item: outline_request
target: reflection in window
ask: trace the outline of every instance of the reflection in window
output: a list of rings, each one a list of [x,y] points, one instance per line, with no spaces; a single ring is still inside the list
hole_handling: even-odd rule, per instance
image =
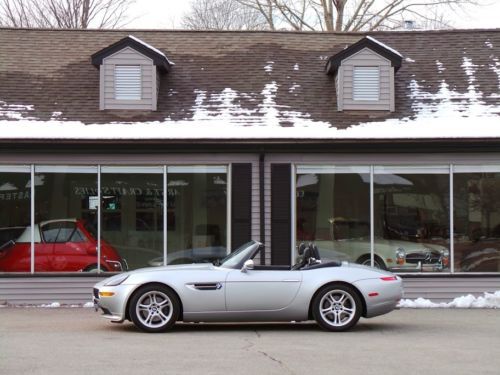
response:
[[[30,224],[30,200],[31,196],[30,191],[31,186],[29,173],[15,172],[0,170],[0,272],[30,272],[31,268],[31,259],[30,236],[23,236]]]
[[[297,244],[304,242],[314,242],[318,248],[322,259],[354,261],[365,264],[370,264],[370,189],[368,173],[302,173],[299,169],[296,182]]]
[[[88,228],[97,228],[97,206],[93,197],[97,196],[97,169],[93,167],[75,167],[42,166],[35,168],[35,272],[96,272],[98,267],[97,254],[97,239]],[[121,271],[121,267],[112,266],[107,260],[116,260],[119,266],[120,258],[114,249],[105,249],[101,254],[101,270],[106,271]]]
[[[396,173],[391,173],[390,169],[382,169],[380,174],[374,174],[374,193],[375,261],[380,267],[402,272],[443,271],[449,271],[449,175],[432,171],[408,169],[407,174],[401,166]]]
[[[118,167],[103,167],[101,177],[102,217],[102,235],[105,241],[105,246],[115,248],[122,258],[126,260],[130,269],[134,269],[147,266],[151,260],[162,256],[163,252],[163,181],[162,168],[158,169],[157,173],[149,173],[149,169]]]
[[[194,170],[191,174],[187,167],[177,172],[168,173],[168,201],[167,205],[168,251],[167,259],[169,264],[174,264],[200,262],[210,262],[223,258],[227,255],[227,176],[225,172],[211,171],[200,171]]]
[[[454,252],[455,272],[500,272],[500,172],[462,173],[454,173],[454,210],[455,214],[454,223]],[[479,168],[469,168],[471,172]]]

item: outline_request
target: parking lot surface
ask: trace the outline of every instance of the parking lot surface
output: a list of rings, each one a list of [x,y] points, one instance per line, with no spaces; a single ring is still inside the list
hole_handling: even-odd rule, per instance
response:
[[[385,316],[367,320],[363,318],[355,329],[342,333],[326,333],[311,323],[280,324],[178,324],[172,332],[161,334],[147,334],[139,332],[129,323],[113,324],[100,318],[99,314],[88,308],[6,308],[0,308],[0,374],[139,374],[143,373],[174,374],[402,374],[500,374],[500,310],[399,310]]]

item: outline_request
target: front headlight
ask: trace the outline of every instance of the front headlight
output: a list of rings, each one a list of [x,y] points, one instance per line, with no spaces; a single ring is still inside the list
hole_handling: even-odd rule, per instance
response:
[[[107,286],[115,286],[119,285],[125,281],[129,276],[129,274],[122,274],[111,277],[104,285]]]
[[[446,267],[449,265],[450,261],[450,254],[449,250],[445,249],[440,251],[441,257],[441,261],[444,267]]]
[[[396,262],[398,265],[402,265],[405,263],[405,259],[406,253],[404,249],[400,247],[396,251]]]

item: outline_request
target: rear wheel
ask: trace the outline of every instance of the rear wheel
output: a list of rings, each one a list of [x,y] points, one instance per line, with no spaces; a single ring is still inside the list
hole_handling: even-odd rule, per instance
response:
[[[97,264],[93,264],[86,267],[83,271],[86,272],[92,273],[96,273],[98,272],[98,268]],[[100,268],[101,273],[102,272],[107,272],[108,270],[102,266]]]
[[[178,318],[180,313],[180,303],[174,292],[169,288],[163,285],[147,285],[139,289],[132,297],[129,306],[129,315],[134,324],[140,329],[146,332],[164,332],[168,330],[174,325]]]
[[[332,284],[321,289],[314,299],[313,304],[313,314],[316,321],[323,329],[331,331],[342,331],[347,330],[354,326],[358,321],[361,315],[362,305],[360,298],[354,289],[346,285],[340,284]]]
[[[384,262],[379,256],[375,255],[374,258],[374,268],[382,269],[383,270],[387,270],[387,268]],[[371,266],[371,259],[370,255],[364,255],[359,258],[356,262],[356,263],[367,266]]]

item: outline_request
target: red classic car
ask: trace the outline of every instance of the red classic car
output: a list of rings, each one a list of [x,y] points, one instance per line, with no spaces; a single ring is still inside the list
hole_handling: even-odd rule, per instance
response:
[[[97,236],[92,225],[82,220],[76,219],[63,219],[42,222],[34,227],[35,257],[35,272],[74,272],[78,271],[93,272],[97,271]],[[31,258],[31,227],[27,227],[18,238],[9,240],[0,245],[0,272],[30,272]],[[111,245],[101,239],[101,271],[108,272],[119,272],[128,269],[126,262]]]

